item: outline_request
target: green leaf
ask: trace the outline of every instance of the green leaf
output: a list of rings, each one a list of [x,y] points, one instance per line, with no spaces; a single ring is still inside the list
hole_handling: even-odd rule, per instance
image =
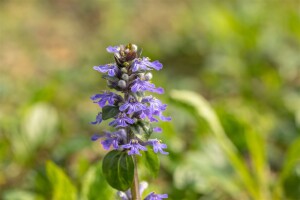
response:
[[[51,183],[52,187],[52,199],[69,200],[76,200],[77,198],[77,192],[75,187],[71,182],[67,176],[63,171],[63,170],[53,163],[54,162],[48,161],[46,165],[47,176],[49,179]]]
[[[142,155],[142,156],[138,157],[141,159],[142,163],[144,163],[146,167],[150,172],[150,173],[153,177],[157,177],[159,172],[160,166],[160,162],[158,156],[153,150],[148,148],[148,150],[146,151],[141,151]]]
[[[145,122],[145,121],[140,120],[134,124],[130,125],[130,129],[135,135],[137,137],[142,140],[146,140],[150,138],[150,137],[153,132],[153,128],[151,124],[149,122]]]
[[[145,134],[145,138],[148,139],[149,139],[151,135],[153,132],[153,128],[151,124],[151,123],[144,121],[139,121],[139,124],[143,130]]]
[[[114,151],[111,151],[105,156],[103,160],[103,164],[102,168],[104,176],[109,184],[114,188],[121,191],[125,191],[131,187],[133,181],[134,175],[134,164],[132,156],[129,156],[126,151],[122,152],[116,150],[112,150]]]
[[[102,118],[103,120],[107,120],[108,119],[116,116],[120,111],[119,112],[119,107],[115,106],[104,106],[102,110]]]
[[[275,186],[273,190],[273,198],[276,199],[282,199],[283,193],[282,189],[284,181],[286,180],[293,170],[293,168],[299,163],[300,165],[300,156],[299,158],[300,150],[300,137],[297,137],[294,141],[290,146],[286,154],[286,156],[282,169],[276,182]]]
[[[103,182],[104,177],[102,171],[102,160],[101,162],[97,162],[95,165],[91,166],[85,175],[82,181],[81,196],[80,200],[91,200],[114,199],[115,193],[115,192],[104,180]]]
[[[129,126],[131,131],[137,136],[141,134],[141,130],[139,125],[136,123],[134,124],[133,124]]]
[[[41,196],[33,192],[20,189],[10,189],[12,190],[4,191],[4,193],[1,197],[1,199],[8,200],[33,200],[31,199],[38,200],[43,200],[45,199]]]

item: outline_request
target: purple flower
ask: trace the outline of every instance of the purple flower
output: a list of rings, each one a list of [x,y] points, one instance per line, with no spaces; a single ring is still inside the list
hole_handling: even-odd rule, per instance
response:
[[[162,141],[155,139],[149,139],[147,143],[148,145],[152,145],[153,149],[154,152],[157,153],[158,153],[158,151],[162,154],[168,155],[169,153],[164,151],[163,149],[167,148],[167,145],[160,142]]]
[[[167,105],[165,104],[161,104],[163,103],[159,100],[151,96],[146,96],[148,97],[144,97],[141,102],[144,103],[149,103],[149,107],[151,112],[158,111],[162,111],[166,110]]]
[[[139,78],[138,78],[134,81],[133,82],[133,86],[132,84],[131,91],[134,92],[140,92],[147,91],[154,92],[159,94],[163,94],[164,92],[163,88],[156,88],[155,85],[147,81],[143,81]]]
[[[118,101],[122,101],[122,97],[121,96],[116,94],[112,92],[105,92],[101,94],[96,94],[91,97],[90,99],[94,101],[94,103],[99,103],[97,104],[101,107],[104,107],[107,101],[108,103],[108,105],[114,105],[114,103]]]
[[[153,192],[152,191],[149,195],[148,194],[144,200],[160,200],[168,198],[168,195],[166,194],[156,194]]]
[[[120,113],[116,119],[109,123],[110,126],[113,126],[117,128],[120,127],[126,127],[130,124],[133,124],[134,122],[134,120],[129,117],[124,113]]]
[[[137,111],[137,115],[140,117],[138,118],[145,119],[147,116],[148,118],[148,109],[144,110],[142,110],[138,112]]]
[[[150,121],[151,122],[158,122],[158,120],[153,116],[157,116],[163,121],[170,121],[171,119],[171,117],[167,117],[163,116],[162,112],[158,110],[156,110],[153,112],[151,112],[149,108],[148,109],[142,110],[138,112],[138,114],[141,119],[145,119],[147,117]]]
[[[153,132],[161,133],[162,132],[162,128],[158,127],[154,127],[153,130]]]
[[[94,66],[93,69],[102,73],[104,73],[108,72],[108,75],[111,76],[115,76],[118,72],[119,71],[118,67],[114,64],[105,64],[107,65]]]
[[[112,145],[114,149],[118,149],[119,148],[119,144],[126,136],[125,130],[123,129],[121,129],[115,132],[104,132],[104,135],[100,135],[96,134],[91,137],[91,140],[94,141],[98,140],[98,139],[103,137],[106,138],[102,141],[101,142],[102,145],[105,150],[109,150]]]
[[[102,114],[100,111],[96,117],[96,120],[90,123],[95,125],[97,124],[100,124],[102,121]]]
[[[153,117],[153,115],[150,111],[149,109],[144,109],[146,110],[142,110],[137,113],[139,117],[139,118],[144,119],[147,117],[150,121],[151,122],[158,122],[158,121],[157,119]]]
[[[112,132],[114,133],[106,132],[105,135],[105,141],[104,139],[101,143],[103,147],[105,150],[109,150],[110,146],[112,145],[114,149],[118,149],[119,145],[120,135],[119,137],[118,132]]]
[[[107,52],[112,53],[118,53],[120,51],[120,47],[118,46],[110,46],[106,48]]]
[[[146,151],[147,149],[147,148],[139,144],[137,140],[132,139],[130,142],[130,143],[123,145],[121,146],[125,149],[130,149],[130,152],[129,150],[128,155],[132,155],[135,154],[141,155],[139,151],[140,150]]]
[[[163,116],[161,111],[156,110],[156,112],[155,110],[152,114],[157,116],[163,121],[171,121],[172,118],[171,117],[167,117]]]
[[[139,70],[143,70],[144,71],[149,70],[153,70],[150,68],[156,69],[154,70],[158,70],[162,69],[162,64],[158,61],[156,61],[150,62],[149,58],[145,58],[145,57],[141,59],[138,59],[140,58],[135,59],[132,65],[133,66],[132,71],[135,72]]]
[[[91,138],[92,141],[95,141],[102,137],[103,137],[103,136],[96,134],[94,134]]]
[[[147,109],[147,107],[143,104],[137,101],[132,97],[133,98],[129,98],[128,101],[126,101],[123,105],[122,104],[119,108],[120,111],[124,111],[127,110],[127,114],[129,114],[143,110]]]

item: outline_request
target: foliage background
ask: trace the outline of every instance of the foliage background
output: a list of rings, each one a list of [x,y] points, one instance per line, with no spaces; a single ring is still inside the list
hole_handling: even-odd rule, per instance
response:
[[[168,145],[170,153],[168,157],[160,156],[161,168],[159,179],[151,178],[145,169],[140,169],[141,179],[150,180],[149,192],[168,193],[171,199],[300,199],[300,55],[300,3],[296,0],[251,1],[189,0],[144,1],[130,0],[125,1],[75,0],[38,0],[16,1],[0,0],[0,199],[114,199],[114,191],[108,187],[101,173],[101,159],[106,153],[99,144],[90,142],[90,136],[107,128],[107,125],[93,126],[88,123],[94,119],[98,109],[89,99],[91,95],[105,89],[105,81],[91,68],[96,65],[112,62],[112,57],[104,51],[107,46],[132,42],[142,47],[145,55],[164,64],[164,70],[154,73],[154,83],[165,88],[166,94],[162,96],[163,101],[168,103],[168,113],[174,120],[170,123],[161,123],[164,133],[155,137],[162,138]],[[198,102],[200,94],[209,101],[215,111],[226,134],[225,138],[219,136],[207,118],[197,111],[198,106],[209,106]],[[195,91],[184,97],[188,99],[196,99],[196,105],[175,96],[177,91]],[[225,149],[230,148],[243,164],[235,165]]]

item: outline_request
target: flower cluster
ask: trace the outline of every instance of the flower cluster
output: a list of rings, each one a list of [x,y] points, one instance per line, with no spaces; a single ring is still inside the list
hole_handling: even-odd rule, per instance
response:
[[[157,139],[150,139],[152,132],[162,132],[161,127],[153,127],[151,122],[168,121],[172,119],[163,115],[163,113],[166,109],[167,105],[162,103],[160,100],[150,95],[146,97],[146,92],[150,92],[160,94],[164,94],[164,89],[160,87],[156,87],[151,81],[153,76],[150,70],[161,70],[163,66],[159,61],[152,61],[147,57],[141,57],[141,51],[135,44],[127,44],[129,45],[111,46],[106,49],[108,52],[113,54],[115,62],[94,67],[94,70],[104,74],[101,76],[106,79],[108,87],[115,90],[117,92],[103,91],[102,93],[93,95],[91,99],[102,108],[102,112],[99,112],[95,120],[92,124],[99,124],[104,120],[112,118],[109,126],[114,127],[116,131],[112,132],[105,132],[101,135],[94,135],[91,140],[95,141],[101,139],[102,147],[107,150],[111,148],[122,151],[127,151],[128,155],[141,155],[141,151],[147,151],[147,146],[151,147],[155,153],[168,154],[165,150],[168,146]],[[151,193],[146,198],[146,200],[167,198],[167,194],[161,195]]]

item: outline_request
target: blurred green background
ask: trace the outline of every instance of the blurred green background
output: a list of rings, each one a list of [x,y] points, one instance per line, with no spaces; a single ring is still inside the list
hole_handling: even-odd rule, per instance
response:
[[[149,181],[147,192],[168,193],[170,198],[176,200],[231,200],[300,199],[300,2],[296,0],[250,1],[192,0],[140,1],[136,0],[110,1],[88,0],[36,0],[18,1],[0,0],[0,199],[8,200],[81,199],[92,200],[115,199],[115,191],[108,186],[101,173],[101,160],[106,153],[99,144],[90,142],[90,136],[107,129],[107,122],[95,127],[89,124],[95,117],[99,109],[88,97],[106,88],[105,83],[100,74],[92,70],[93,66],[113,62],[112,55],[106,52],[105,48],[110,45],[134,43],[143,48],[143,55],[164,63],[164,70],[154,73],[154,83],[165,88],[166,94],[159,97],[168,104],[167,114],[173,117],[172,122],[159,124],[163,129],[163,134],[154,135],[167,143],[170,156],[161,156],[161,170],[158,178],[151,177],[144,168],[140,167],[140,179]]]

